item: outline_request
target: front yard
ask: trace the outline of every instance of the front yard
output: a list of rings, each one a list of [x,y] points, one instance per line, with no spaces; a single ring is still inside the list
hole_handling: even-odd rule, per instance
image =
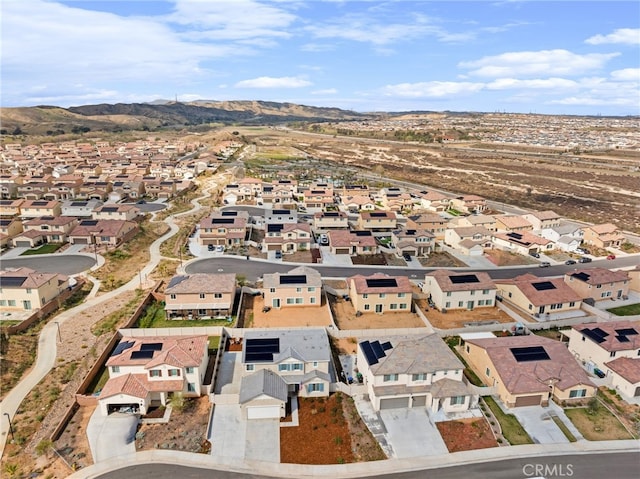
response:
[[[602,440],[611,440],[634,439],[616,417],[597,400],[586,407],[565,408],[565,413],[580,432],[587,440],[595,441]]]
[[[500,407],[492,397],[487,396],[483,398],[500,424],[504,438],[512,445],[533,444],[533,442],[531,438],[514,415],[504,413]]]
[[[20,255],[23,256],[30,255],[49,254],[54,253],[64,245],[61,243],[48,243],[36,248],[27,250]]]
[[[436,423],[438,429],[449,451],[453,452],[489,448],[498,446],[497,442],[486,419],[482,418],[473,418],[451,421],[445,421]]]

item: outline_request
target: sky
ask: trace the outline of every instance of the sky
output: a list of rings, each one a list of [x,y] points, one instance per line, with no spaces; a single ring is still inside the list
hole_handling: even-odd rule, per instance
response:
[[[341,108],[362,112],[427,110],[589,115],[640,115],[640,1],[528,1],[512,0],[478,1],[234,0],[100,1],[2,0],[0,4],[1,38],[0,102],[3,107],[46,105],[73,106],[89,104],[146,102],[158,99],[199,100],[262,100]]]

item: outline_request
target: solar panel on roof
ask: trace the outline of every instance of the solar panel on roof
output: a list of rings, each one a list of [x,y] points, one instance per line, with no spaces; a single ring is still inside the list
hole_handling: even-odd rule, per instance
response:
[[[531,346],[531,347],[509,348],[517,362],[523,362],[545,360],[549,360],[550,358],[548,354],[542,346]]]
[[[369,231],[353,231],[352,233],[359,237],[372,236],[372,233]]]
[[[626,335],[624,336],[632,335],[636,335],[639,333],[633,328],[625,328],[621,329],[617,329],[614,331],[620,335]]]
[[[146,343],[141,345],[140,350],[143,351],[158,351],[162,350],[163,344],[161,343]]]
[[[449,277],[450,281],[454,284],[479,283],[479,280],[476,275],[472,274],[467,274],[469,275],[453,275]]]
[[[230,218],[213,218],[211,222],[213,223],[211,224],[232,224],[234,223],[234,219]]]
[[[366,279],[366,283],[368,287],[375,288],[396,287],[398,286],[396,278],[383,278],[381,279]]]
[[[324,215],[324,217],[338,217],[339,215],[339,213],[337,212],[325,212]]]
[[[379,359],[386,356],[386,354],[379,341],[375,341],[371,343],[371,345],[372,349],[375,354],[377,359]]]
[[[82,220],[80,223],[81,226],[95,226],[98,224],[98,220]]]
[[[283,225],[281,224],[270,224],[268,225],[267,226],[267,232],[279,232],[283,229]]]
[[[387,213],[385,212],[371,212],[370,215],[372,217],[386,217],[387,215]]]
[[[73,207],[77,207],[86,206],[87,204],[87,202],[73,202],[69,205]]]
[[[538,291],[544,291],[556,289],[556,287],[552,282],[548,281],[544,281],[542,282],[532,283],[532,286]]]
[[[101,211],[106,212],[117,212],[119,208],[117,207],[103,207],[101,210]]]
[[[221,216],[237,216],[238,214],[238,212],[236,211],[223,211],[221,214]]]
[[[273,353],[259,352],[247,352],[245,355],[245,362],[249,363],[256,362],[273,361]]]
[[[152,359],[154,355],[155,351],[151,350],[142,350],[138,351],[133,351],[131,354],[131,359]]]
[[[44,206],[48,205],[49,202],[47,201],[34,201],[32,204],[32,206]]]
[[[598,327],[597,327],[590,330],[594,333],[604,338],[610,335],[609,334],[609,333],[605,331]]]
[[[588,281],[590,279],[590,275],[584,272],[578,272],[580,273],[575,273],[571,275],[573,277],[584,282]]]
[[[272,211],[272,214],[283,215],[285,215],[290,214],[290,210],[282,209],[276,209]]]
[[[132,347],[135,343],[134,341],[123,341],[125,342],[120,342],[116,347],[111,356],[116,356],[120,354],[124,351]]]
[[[323,194],[326,192],[323,190],[312,190],[311,193],[314,194]]]
[[[522,234],[513,232],[511,232],[506,235],[514,239],[518,239],[518,240],[522,239]]]
[[[8,277],[4,276],[0,276],[0,287],[18,287],[20,286],[26,281],[27,277],[11,276]]]
[[[360,346],[362,350],[366,360],[370,367],[371,366],[376,364],[379,362],[373,350],[369,341],[364,341],[360,343]]]
[[[629,342],[630,340],[626,336],[622,335],[617,335],[616,338],[619,342]]]
[[[594,330],[588,329],[589,328],[585,328],[581,330],[582,334],[588,337],[595,342],[599,344],[605,341],[605,338],[608,334],[605,333],[605,335],[600,334]],[[604,332],[598,328],[594,328],[602,332]]]
[[[392,349],[393,346],[392,345],[390,341],[386,341],[388,342],[382,343],[382,347],[385,351],[388,350]]]
[[[306,275],[282,275],[284,276],[280,276],[280,284],[302,284],[306,283],[307,279]]]

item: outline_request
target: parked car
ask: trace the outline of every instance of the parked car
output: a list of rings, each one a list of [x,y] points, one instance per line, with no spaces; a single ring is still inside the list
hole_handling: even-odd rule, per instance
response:
[[[408,254],[404,254],[403,257],[406,262],[410,262],[412,259],[410,255]]]
[[[577,261],[580,263],[588,263],[592,261],[592,259],[588,257],[582,257]]]
[[[612,260],[616,259],[616,256],[613,254],[611,254],[607,256],[606,259],[608,260]]]
[[[276,250],[275,253],[275,258],[277,259],[281,259],[282,257],[282,251],[280,250]]]
[[[598,368],[594,368],[594,374],[596,374],[599,378],[603,378],[607,375],[605,373]]]
[[[576,263],[576,261],[572,259],[570,259],[564,262],[566,263],[564,264],[569,265],[575,265]]]
[[[224,253],[225,247],[222,245],[218,245],[216,248],[216,252],[222,253],[223,251]]]
[[[536,252],[530,252],[529,255],[535,258],[540,258],[540,254]]]
[[[544,261],[539,263],[539,267],[543,268],[548,267],[552,266],[551,265],[550,262],[549,262]]]
[[[209,244],[207,248],[209,252],[210,251],[214,251],[215,250],[215,246],[211,244]]]

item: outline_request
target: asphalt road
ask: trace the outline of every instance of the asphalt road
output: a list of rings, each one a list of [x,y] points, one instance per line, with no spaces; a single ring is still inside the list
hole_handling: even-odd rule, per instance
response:
[[[591,479],[600,479],[608,477],[619,479],[637,479],[640,468],[640,456],[636,453],[608,453],[598,454],[570,455],[512,459],[492,462],[375,476],[381,479],[466,479],[470,477],[481,479],[522,479],[542,477],[546,479],[562,478]],[[187,467],[165,464],[148,464],[129,467],[98,476],[99,479],[173,479],[177,477],[193,479],[208,478],[233,479],[268,478],[265,476]],[[334,477],[341,477],[337,469]]]
[[[27,267],[41,272],[56,273],[67,275],[71,275],[80,273],[89,269],[95,264],[95,260],[92,256],[82,255],[34,255],[33,256],[2,260],[0,264],[0,268],[4,270],[10,268]]]
[[[269,262],[263,261],[248,261],[242,257],[223,256],[214,258],[206,258],[194,261],[186,266],[186,272],[190,274],[197,273],[214,273],[218,272],[243,274],[248,281],[252,282],[267,273],[279,272],[284,273],[298,266],[297,264]],[[585,269],[594,267],[615,268],[634,266],[640,264],[640,256],[618,258],[614,260],[597,260],[589,263],[570,266],[562,264],[544,268],[536,266],[498,268],[492,269],[479,269],[465,268],[461,270],[486,271],[492,279],[500,279],[511,278],[529,272],[541,277],[558,276],[578,268]],[[309,264],[309,266],[321,272],[323,277],[333,277],[340,278],[370,272],[382,271],[390,275],[398,275],[407,276],[413,279],[423,279],[425,274],[434,269],[424,268],[418,269],[381,266],[378,268],[374,267],[344,266],[330,266],[318,264]]]

